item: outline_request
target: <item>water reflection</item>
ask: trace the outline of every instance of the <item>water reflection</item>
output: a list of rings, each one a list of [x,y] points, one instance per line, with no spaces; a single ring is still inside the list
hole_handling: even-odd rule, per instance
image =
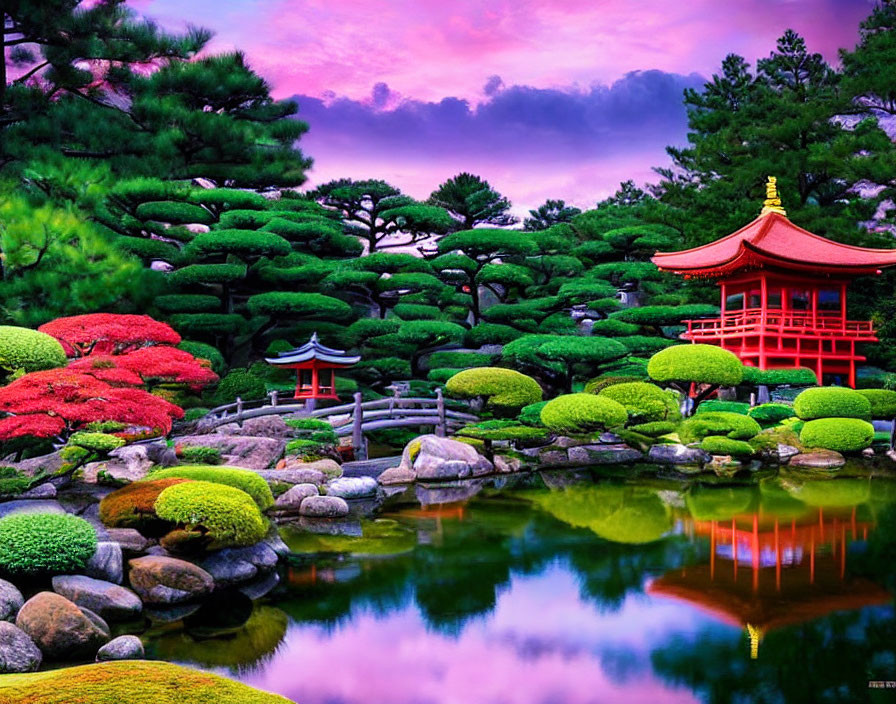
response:
[[[502,487],[480,482],[470,499],[457,487],[394,496],[379,515],[343,536],[286,529],[284,538],[296,554],[279,587],[244,623],[230,624],[222,634],[196,619],[150,635],[152,655],[228,670],[249,683],[309,704],[329,702],[568,704],[603,702],[868,701],[867,679],[896,679],[896,620],[892,609],[896,552],[896,480],[862,477],[816,480],[782,475],[751,483],[718,486],[659,481],[619,483],[597,482],[585,473],[551,474]]]

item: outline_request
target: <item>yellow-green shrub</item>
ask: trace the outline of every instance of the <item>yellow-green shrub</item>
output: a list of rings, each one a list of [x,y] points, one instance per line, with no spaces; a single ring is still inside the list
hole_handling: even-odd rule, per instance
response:
[[[274,505],[274,500],[268,484],[262,477],[252,470],[222,466],[180,466],[157,470],[151,473],[150,479],[178,478],[209,482],[230,486],[243,491],[251,497],[262,512]]]
[[[799,419],[810,420],[822,418],[853,418],[866,419],[871,417],[871,405],[867,397],[852,389],[843,387],[820,387],[807,389],[799,394],[794,401],[794,410]]]
[[[449,395],[461,398],[485,398],[487,408],[498,411],[517,411],[525,406],[542,400],[542,389],[534,379],[515,370],[493,367],[479,367],[462,371],[447,380],[445,387]]]
[[[870,422],[856,418],[823,418],[807,421],[800,432],[800,440],[806,447],[814,447],[843,452],[859,451],[871,446],[874,436],[874,429]]]
[[[556,432],[569,433],[586,433],[623,425],[628,417],[624,406],[609,398],[586,393],[577,393],[560,396],[548,402],[541,410],[541,420],[543,425]]]

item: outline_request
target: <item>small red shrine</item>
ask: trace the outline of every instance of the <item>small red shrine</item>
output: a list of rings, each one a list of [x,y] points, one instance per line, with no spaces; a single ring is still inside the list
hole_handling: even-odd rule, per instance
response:
[[[334,370],[347,368],[360,361],[360,356],[347,355],[345,351],[327,347],[321,344],[315,332],[307,343],[292,350],[279,353],[276,357],[265,359],[270,364],[283,368],[297,369],[297,381],[294,398],[312,401],[319,399],[338,399],[335,389]]]
[[[871,321],[847,320],[847,286],[858,276],[880,274],[884,267],[896,266],[896,250],[872,249],[836,243],[796,226],[786,216],[776,191],[776,179],[769,177],[766,201],[759,217],[732,234],[703,246],[677,252],[657,252],[652,260],[660,269],[685,276],[716,279],[721,290],[721,313],[720,318],[685,321],[688,330],[681,337],[693,342],[718,345],[735,353],[745,364],[763,369],[805,367],[815,370],[820,384],[826,377],[839,377],[855,388],[856,365],[866,358],[856,352],[856,343],[878,341]]]

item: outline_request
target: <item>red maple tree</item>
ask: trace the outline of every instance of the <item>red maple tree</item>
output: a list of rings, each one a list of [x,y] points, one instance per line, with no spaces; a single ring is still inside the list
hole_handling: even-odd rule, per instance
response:
[[[96,354],[103,355],[119,355],[153,345],[177,345],[182,338],[168,325],[145,315],[133,315],[97,313],[59,318],[40,326],[38,330],[54,337],[60,342],[69,357],[83,357]]]
[[[172,420],[184,416],[181,408],[144,390],[132,387],[114,386],[89,374],[68,368],[62,368],[26,374],[0,390],[0,411],[9,414],[0,420],[0,441],[25,436],[45,438],[63,436],[83,428],[91,422],[113,421],[166,434],[171,430]]]
[[[208,362],[197,358],[185,351],[172,347],[160,345],[154,345],[120,355],[101,355],[93,354],[88,357],[73,360],[67,368],[85,373],[114,385],[145,386],[151,387],[161,384],[184,384],[197,391],[218,380],[218,376],[211,370]]]

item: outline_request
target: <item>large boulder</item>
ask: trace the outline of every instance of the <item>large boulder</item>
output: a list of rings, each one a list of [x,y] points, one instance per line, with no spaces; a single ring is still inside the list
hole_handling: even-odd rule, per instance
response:
[[[123,579],[123,560],[122,549],[118,542],[111,540],[98,542],[96,551],[83,571],[87,576],[121,585]]]
[[[410,442],[404,449],[399,467],[414,470],[417,480],[452,480],[487,473],[493,470],[492,464],[486,459],[478,454],[472,446],[449,438],[444,438],[433,435],[423,435]]]
[[[54,500],[14,500],[0,503],[0,519],[11,515],[29,513],[42,513],[65,514],[65,510],[59,502]]]
[[[345,500],[339,497],[327,496],[312,496],[304,499],[300,506],[300,513],[302,516],[319,518],[335,518],[344,517],[349,514],[349,507]]]
[[[24,597],[17,587],[8,581],[0,579],[0,621],[14,621],[18,612],[24,603]]]
[[[93,656],[97,649],[109,640],[110,634],[108,626],[103,619],[89,610],[81,608],[61,595],[51,592],[40,592],[25,603],[19,612],[16,621],[16,626],[26,633],[48,659],[59,660],[70,660]]]
[[[31,672],[36,671],[42,662],[42,655],[40,650],[26,633],[12,623],[0,622],[0,674]]]
[[[328,496],[336,496],[345,499],[357,499],[369,497],[375,495],[378,489],[378,484],[376,478],[366,477],[343,477],[332,480],[325,485],[324,489]]]
[[[121,551],[136,554],[143,553],[152,543],[135,529],[129,528],[109,528],[107,531],[110,541],[117,543]]]
[[[378,482],[384,486],[388,486],[413,483],[416,479],[416,474],[413,469],[398,467],[393,467],[386,470],[379,475]]]
[[[711,457],[708,453],[701,449],[696,447],[691,447],[681,444],[662,444],[660,445],[653,445],[648,452],[648,459],[652,462],[660,464],[687,465],[701,465],[710,461]]]
[[[289,513],[298,512],[302,502],[306,497],[319,495],[319,491],[317,485],[309,483],[303,483],[294,485],[275,500],[274,510],[278,512]]]
[[[287,425],[282,417],[277,415],[271,415],[248,419],[242,423],[242,427],[236,426],[235,430],[228,427],[229,434],[245,436],[275,438],[286,438],[290,436],[292,432],[291,428]]]
[[[842,454],[832,450],[819,450],[793,455],[788,462],[791,467],[795,467],[811,469],[835,469],[841,467],[846,464],[846,460]]]
[[[131,586],[146,604],[175,604],[198,599],[207,595],[214,589],[214,581],[211,575],[202,568],[180,559],[164,556],[149,555],[129,560],[130,572],[129,578]]]
[[[285,440],[281,438],[237,435],[231,435],[218,432],[206,435],[195,435],[176,438],[177,443],[186,446],[195,446],[210,447],[220,450],[225,465],[257,470],[265,470],[275,465],[282,455],[285,448]]]
[[[296,484],[309,483],[317,485],[322,485],[326,479],[325,475],[319,470],[304,467],[295,469],[266,470],[256,471],[260,476],[270,483],[273,482],[279,482],[291,484]]]
[[[243,583],[254,579],[259,573],[273,570],[278,562],[278,555],[270,545],[262,542],[255,545],[241,548],[229,548],[217,551],[202,561],[199,566],[208,572],[214,579],[216,588],[225,587]]]
[[[96,661],[101,662],[117,660],[128,660],[143,659],[144,655],[144,648],[142,642],[137,636],[131,635],[124,635],[115,638],[98,650],[96,657]]]
[[[569,448],[568,453],[570,464],[584,466],[604,464],[621,464],[639,460],[643,456],[641,452],[624,444],[594,444]]]
[[[153,465],[153,460],[149,457],[148,448],[144,445],[127,445],[110,451],[109,456],[118,462],[123,467],[122,474],[124,475],[116,478],[134,481],[144,478]]]
[[[53,590],[70,601],[99,615],[106,620],[127,620],[140,614],[144,606],[136,594],[130,590],[110,582],[79,575],[55,576],[52,580]]]
[[[57,496],[57,489],[53,484],[46,482],[34,487],[33,488],[18,495],[18,499],[41,500],[55,499]]]

